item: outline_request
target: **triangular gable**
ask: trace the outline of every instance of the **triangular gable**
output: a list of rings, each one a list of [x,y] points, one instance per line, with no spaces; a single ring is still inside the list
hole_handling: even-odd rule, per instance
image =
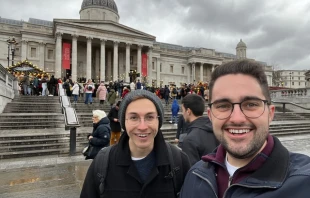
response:
[[[156,37],[134,29],[114,22],[108,21],[94,21],[76,20],[57,20],[58,22],[65,23],[82,27],[88,27],[96,29],[101,30],[123,34],[135,36],[142,37],[149,39],[154,39],[154,41]]]

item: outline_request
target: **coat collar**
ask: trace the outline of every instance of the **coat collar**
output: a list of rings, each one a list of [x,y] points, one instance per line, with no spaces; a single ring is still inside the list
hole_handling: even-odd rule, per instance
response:
[[[125,166],[130,166],[132,163],[131,155],[129,145],[129,136],[128,136],[126,131],[124,131],[120,139],[116,149],[116,165]],[[155,152],[157,166],[168,165],[169,163],[168,154],[167,156],[168,150],[167,152],[166,144],[161,131],[159,130],[154,140],[154,147],[153,149]]]

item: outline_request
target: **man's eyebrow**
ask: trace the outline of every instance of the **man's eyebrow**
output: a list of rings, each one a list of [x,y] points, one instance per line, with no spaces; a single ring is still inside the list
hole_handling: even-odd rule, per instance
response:
[[[240,102],[247,100],[254,100],[252,99],[256,100],[258,99],[261,100],[265,100],[260,98],[261,97],[253,96],[246,96],[242,98],[241,98]],[[231,102],[232,103],[230,99],[226,98],[224,98],[216,100],[213,102],[211,103],[224,102]]]
[[[145,115],[156,114],[158,113],[155,111],[153,112],[149,112],[145,113]],[[138,115],[138,113],[136,112],[129,112],[126,114],[133,115]]]

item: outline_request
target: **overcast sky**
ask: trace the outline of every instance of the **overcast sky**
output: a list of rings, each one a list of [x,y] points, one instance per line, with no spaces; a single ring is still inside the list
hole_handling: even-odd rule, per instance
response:
[[[157,41],[191,47],[200,47],[212,49],[221,52],[225,52],[235,54],[235,47],[241,38],[247,45],[247,57],[262,61],[275,66],[279,69],[310,69],[310,0],[192,0],[115,0],[118,7],[121,24],[131,27],[155,36]],[[0,0],[0,17],[28,21],[29,17],[53,21],[54,18],[79,19],[79,11],[83,0]]]

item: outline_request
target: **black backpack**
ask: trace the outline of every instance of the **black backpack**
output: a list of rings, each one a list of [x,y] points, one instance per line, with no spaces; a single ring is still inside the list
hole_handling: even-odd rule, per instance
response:
[[[87,89],[88,90],[90,91],[94,88],[92,86],[88,86]]]
[[[177,94],[177,92],[176,88],[173,88],[172,92],[173,94]]]
[[[175,192],[176,197],[179,197],[179,195],[182,185],[184,176],[183,175],[183,169],[182,164],[181,153],[179,149],[177,147],[166,142],[168,153],[169,162],[171,171],[169,173],[165,178],[169,179],[173,179],[174,190]],[[105,188],[104,183],[107,173],[109,161],[109,156],[111,148],[116,145],[106,147],[100,150],[96,157],[95,166],[95,170],[97,177],[97,182],[99,185],[100,198],[103,198],[104,188]]]

